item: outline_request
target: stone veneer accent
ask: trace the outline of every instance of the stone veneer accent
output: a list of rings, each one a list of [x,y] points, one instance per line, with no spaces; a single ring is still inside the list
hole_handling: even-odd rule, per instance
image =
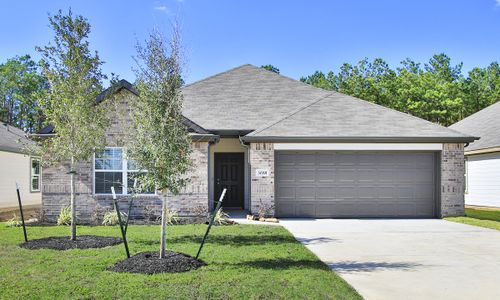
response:
[[[190,180],[187,186],[176,196],[168,196],[168,207],[178,212],[181,217],[187,217],[196,216],[208,210],[208,142],[193,142],[191,156],[193,161],[192,169],[187,175]],[[93,196],[93,161],[78,163],[76,181],[76,201],[78,222],[83,223],[99,222],[105,212],[113,210],[113,204],[111,195]],[[49,221],[56,221],[61,208],[70,204],[70,187],[68,171],[69,167],[69,161],[61,164],[44,167],[42,173],[42,207],[45,217]],[[128,101],[133,101],[134,95],[127,90],[123,90],[106,101],[112,115],[110,127],[106,132],[107,146],[123,146],[127,127],[130,122]],[[161,215],[162,201],[160,195],[145,195],[135,198],[131,218],[138,219],[146,218],[155,219]],[[121,210],[128,210],[128,196],[117,196]]]
[[[251,169],[251,205],[250,209],[252,214],[258,214],[261,204],[268,208],[267,215],[274,216],[275,212],[274,181],[274,148],[273,143],[251,143],[249,153]],[[256,169],[266,169],[270,172],[268,177],[256,177]]]
[[[464,207],[465,171],[464,144],[449,144],[443,144],[443,148],[441,154],[441,217],[456,216],[463,216],[465,212]]]

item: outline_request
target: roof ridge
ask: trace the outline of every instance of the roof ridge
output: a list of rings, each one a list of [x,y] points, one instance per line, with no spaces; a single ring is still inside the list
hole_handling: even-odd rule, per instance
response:
[[[256,130],[249,135],[253,135],[261,132],[281,122],[298,113],[319,102],[327,98],[336,92],[331,92],[326,95],[320,97],[311,101],[311,102],[296,109],[287,115],[275,121],[271,122]]]
[[[497,105],[500,106],[500,101],[498,101],[468,116],[457,122],[453,124],[448,127],[449,128],[452,126],[456,125],[472,117],[477,117],[477,115],[482,114],[485,112],[487,112],[492,109],[496,108]]]
[[[373,106],[379,107],[390,110],[399,114],[401,114],[426,123],[430,123],[431,125],[443,128],[447,130],[449,130],[459,134],[463,136],[472,136],[456,130],[451,129],[448,127],[438,124],[435,123],[422,118],[417,117],[408,113],[402,112],[398,110],[391,108],[365,100],[349,95],[338,92],[334,92],[345,96],[346,96],[355,100],[365,102]]]
[[[182,87],[181,89],[183,89],[191,86],[198,83],[214,78],[232,71],[242,68],[246,66],[253,66],[250,64],[244,64],[242,65],[228,69],[228,70],[217,73],[193,82]]]

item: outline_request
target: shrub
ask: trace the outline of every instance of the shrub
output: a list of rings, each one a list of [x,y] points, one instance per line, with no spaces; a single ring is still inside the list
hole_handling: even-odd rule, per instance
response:
[[[57,225],[70,225],[71,223],[71,207],[69,206],[67,207],[62,207],[59,215],[57,221]]]
[[[22,225],[21,219],[14,213],[12,218],[7,221],[6,224],[7,227],[18,227]]]
[[[167,225],[173,225],[179,221],[179,217],[177,211],[166,208],[165,210],[166,214],[166,221]],[[161,218],[162,217],[158,218],[161,219]]]
[[[231,222],[229,219],[229,215],[222,210],[222,207],[215,212],[214,223],[216,225],[224,225],[231,224]]]
[[[103,218],[102,225],[109,226],[119,225],[118,214],[115,212],[117,211],[111,211],[106,213],[105,213]],[[123,212],[120,212],[121,218],[123,223],[126,220],[127,216],[127,214]]]

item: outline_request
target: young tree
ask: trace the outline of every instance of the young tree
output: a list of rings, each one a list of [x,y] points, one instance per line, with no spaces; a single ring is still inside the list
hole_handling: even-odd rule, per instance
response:
[[[67,15],[60,10],[55,16],[49,16],[50,25],[55,32],[54,43],[42,48],[37,47],[43,58],[42,62],[43,72],[49,83],[49,90],[46,98],[42,103],[42,108],[48,122],[55,127],[56,135],[43,141],[43,148],[51,159],[55,161],[70,161],[69,172],[70,176],[71,225],[71,239],[76,241],[76,219],[75,184],[76,166],[78,162],[88,161],[94,152],[102,148],[105,142],[105,132],[108,122],[103,106],[96,105],[96,97],[102,90],[102,81],[105,77],[100,70],[102,63],[96,51],[94,54],[89,48],[88,38],[91,26],[85,18],[79,15],[75,17],[70,9]]]
[[[166,221],[167,197],[171,194],[176,195],[185,184],[186,180],[184,176],[189,169],[191,161],[189,156],[191,141],[186,128],[183,123],[182,108],[182,96],[180,90],[182,85],[179,42],[178,32],[175,28],[170,42],[158,30],[154,30],[150,35],[144,46],[137,44],[137,89],[139,93],[138,99],[131,104],[132,125],[133,129],[129,144],[128,155],[135,160],[141,169],[147,171],[141,180],[143,185],[154,187],[162,192],[163,200],[161,227],[161,235],[160,258],[165,258],[166,238]]]

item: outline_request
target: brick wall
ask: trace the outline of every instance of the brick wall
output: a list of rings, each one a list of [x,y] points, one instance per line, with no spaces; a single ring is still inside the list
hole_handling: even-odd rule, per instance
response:
[[[180,216],[194,216],[200,212],[208,210],[208,142],[193,142],[191,155],[193,162],[192,169],[187,175],[189,182],[180,195],[168,197],[168,207],[178,212]],[[78,222],[83,223],[100,222],[104,213],[113,210],[113,204],[111,196],[93,196],[93,168],[92,161],[78,163],[76,179],[76,201]],[[42,208],[48,221],[56,221],[62,206],[70,206],[70,189],[69,162],[44,167],[42,173]],[[111,123],[106,135],[107,146],[123,146],[127,137],[124,133],[130,123],[128,103],[136,96],[124,89],[114,97],[107,100],[106,104],[111,115]],[[160,195],[145,195],[137,197],[134,201],[134,206],[131,214],[131,218],[141,219],[146,218],[154,219],[161,214],[162,201]],[[117,196],[121,210],[127,210],[129,198],[125,196]]]
[[[251,143],[249,152],[251,169],[251,205],[250,209],[252,214],[258,214],[261,206],[268,207],[267,216],[274,216],[275,212],[274,183],[274,148],[272,143]],[[265,177],[256,177],[256,169],[265,169],[269,170],[269,176]]]
[[[456,216],[460,216],[464,215],[464,197],[465,179],[464,175],[465,171],[464,148],[463,144],[443,144],[443,147],[441,155],[441,217]]]

